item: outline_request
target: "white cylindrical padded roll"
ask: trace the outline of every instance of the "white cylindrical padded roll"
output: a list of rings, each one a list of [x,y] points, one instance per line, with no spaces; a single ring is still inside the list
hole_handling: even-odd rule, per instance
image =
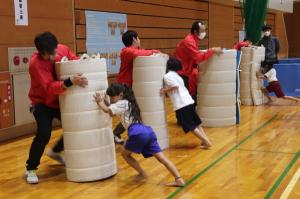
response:
[[[219,56],[215,55],[207,61],[202,65],[200,67],[206,68],[206,72],[200,73],[199,78],[198,88],[197,107],[197,111],[199,115],[202,120],[202,125],[208,127],[216,127],[232,125],[236,124],[236,59],[236,50],[225,50],[223,54]]]
[[[261,64],[265,57],[265,48],[263,47],[256,47],[252,49],[252,57],[251,74],[251,83],[250,81],[251,87],[251,92],[254,106],[255,105],[262,105],[264,102],[264,96],[262,90],[261,90],[263,86],[263,80],[256,77],[256,73],[260,70]]]
[[[261,90],[261,89],[263,85],[263,80],[259,79],[257,79],[256,74],[256,72],[260,70],[261,63],[264,59],[265,55],[265,48],[263,47],[243,47],[242,50],[241,72],[241,79],[240,77],[241,85],[240,89],[241,97],[241,103],[245,105],[260,105],[264,103],[264,96]]]
[[[251,95],[251,88],[250,84],[251,80],[251,73],[252,53],[252,48],[250,47],[243,47],[241,51],[242,53],[240,67],[241,71],[240,76],[240,99],[242,104],[245,105],[253,105],[253,101]]]
[[[140,107],[143,121],[145,124],[151,126],[154,130],[157,136],[160,147],[164,149],[169,147],[169,142],[167,126],[166,114],[164,101],[164,97],[160,96],[160,90],[163,86],[163,77],[166,71],[166,67],[167,57],[160,55],[155,55],[153,56],[142,56],[138,57],[134,60],[133,73],[133,90],[138,103]]]
[[[63,94],[59,96],[62,124],[64,131],[64,137],[65,155],[67,179],[71,181],[80,182],[93,181],[103,179],[112,176],[117,172],[114,141],[111,124],[111,118],[105,113],[100,111],[93,99],[94,92],[105,91],[108,85],[105,59],[91,59],[61,62],[56,63],[55,69],[59,79],[65,79],[75,74],[82,73],[88,80],[88,85],[84,88],[74,85],[68,88]]]

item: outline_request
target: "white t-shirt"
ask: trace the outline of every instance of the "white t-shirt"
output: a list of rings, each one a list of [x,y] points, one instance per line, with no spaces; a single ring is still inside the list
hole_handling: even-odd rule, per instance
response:
[[[278,81],[278,80],[276,76],[276,71],[273,67],[272,69],[268,71],[268,72],[263,75],[267,78],[268,82]]]
[[[168,73],[164,75],[164,84],[165,88],[170,87],[178,86],[178,89],[172,92],[169,92],[168,95],[170,98],[172,102],[173,106],[173,110],[175,111],[186,106],[190,105],[194,103],[194,101],[190,95],[187,89],[184,85],[183,79],[175,72],[173,71],[169,71]]]
[[[119,117],[120,117],[123,127],[127,129],[132,123],[132,118],[130,118],[129,102],[126,100],[120,100],[115,103],[111,104],[110,104],[109,108],[112,112],[113,114],[118,116]]]

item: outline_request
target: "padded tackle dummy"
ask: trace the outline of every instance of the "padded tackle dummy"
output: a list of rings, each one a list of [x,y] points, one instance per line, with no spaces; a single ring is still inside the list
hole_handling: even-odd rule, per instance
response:
[[[164,96],[160,96],[160,90],[163,86],[163,77],[166,71],[166,63],[169,57],[157,54],[159,55],[147,56],[141,56],[137,57],[134,61],[133,74],[133,89],[136,98],[141,110],[142,119],[145,124],[151,126],[154,130],[157,136],[158,142],[161,148],[165,149],[169,147],[169,141],[167,125],[165,104],[164,101]]]
[[[93,100],[93,96],[96,91],[105,91],[108,86],[107,78],[106,65],[105,59],[95,58],[86,58],[88,59],[69,61],[59,62],[55,65],[57,77],[61,79],[64,79],[78,73],[82,73],[88,80],[88,85],[84,88],[74,85],[67,89],[65,93],[59,96],[61,114],[62,126],[64,130],[64,139],[65,155],[67,179],[76,182],[83,182],[99,180],[112,176],[117,172],[115,152],[115,147],[113,138],[111,118],[105,113],[101,111]]]
[[[236,124],[237,120],[236,107],[237,100],[236,87],[236,71],[237,73],[236,57],[237,53],[236,50],[224,50],[224,53],[218,56],[214,55],[207,61],[200,65],[200,70],[205,72],[200,72],[199,79],[198,87],[197,104],[197,112],[202,120],[202,126],[207,127],[221,127]]]

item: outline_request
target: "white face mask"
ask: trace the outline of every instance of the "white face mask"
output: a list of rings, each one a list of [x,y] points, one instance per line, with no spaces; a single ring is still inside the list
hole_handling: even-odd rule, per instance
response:
[[[267,37],[271,35],[271,31],[266,31],[265,33],[264,31],[264,36],[268,36]]]
[[[204,32],[200,33],[201,34],[197,37],[201,40],[204,39],[206,35],[206,32]]]

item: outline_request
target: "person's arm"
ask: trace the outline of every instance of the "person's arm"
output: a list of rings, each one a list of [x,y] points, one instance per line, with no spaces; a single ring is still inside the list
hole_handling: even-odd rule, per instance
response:
[[[67,55],[64,55],[70,60],[77,60],[81,58],[77,56],[71,51],[71,50],[68,46],[66,46],[67,50]]]
[[[111,109],[109,108],[105,99],[105,96],[100,94],[101,93],[97,93],[94,95],[94,99],[98,106],[103,112],[108,113],[112,118],[114,115]]]
[[[47,70],[41,65],[39,63],[35,63],[29,68],[30,75],[32,79],[36,79],[37,82],[39,82],[43,89],[48,93],[50,93],[56,95],[62,94],[65,90],[64,83],[64,81],[55,81],[53,77],[51,72]]]
[[[163,95],[170,92],[174,92],[174,91],[178,90],[178,86],[171,86],[173,87],[169,87],[161,88],[160,91],[160,95]]]
[[[256,77],[259,79],[267,79],[267,78],[263,73],[262,75],[261,71],[257,71],[256,73]]]
[[[212,49],[208,49],[206,52],[200,52],[199,48],[196,46],[195,46],[193,42],[187,41],[183,44],[185,45],[189,52],[189,56],[193,59],[194,63],[198,64],[210,58],[213,54],[213,50]]]
[[[139,56],[149,56],[154,54],[155,53],[160,53],[160,51],[158,50],[152,50],[138,49],[134,49],[133,53],[133,57],[135,58]]]
[[[177,85],[175,81],[174,81],[170,78],[168,76],[164,76],[163,81],[163,88],[160,89],[160,95],[169,94],[167,93],[173,92],[177,90],[178,90],[179,86],[180,85]]]

